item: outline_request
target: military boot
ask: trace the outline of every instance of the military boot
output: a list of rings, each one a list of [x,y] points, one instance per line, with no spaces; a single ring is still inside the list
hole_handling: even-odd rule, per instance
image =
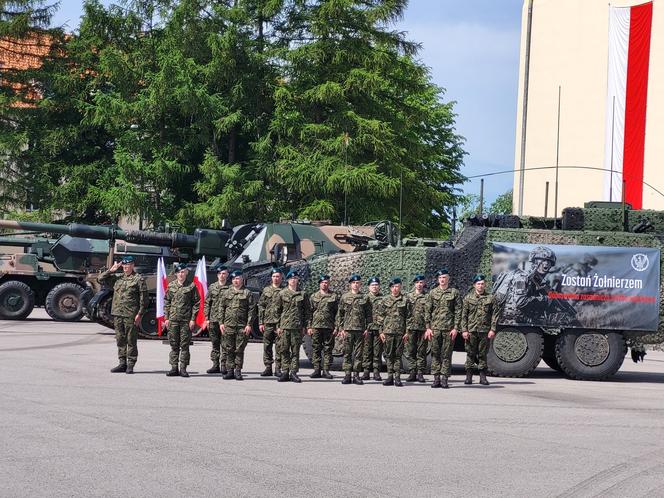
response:
[[[268,365],[260,375],[261,377],[265,377],[272,376],[273,374],[271,365]]]
[[[279,364],[275,364],[275,367],[274,376],[279,378],[282,376],[282,372],[281,367]]]
[[[434,380],[432,386],[431,384],[431,388],[438,388],[442,387],[441,384],[441,378],[440,374],[434,374]]]
[[[224,362],[220,366],[220,372],[222,375],[226,375],[228,372],[227,368]]]
[[[388,374],[388,377],[383,381],[383,385],[386,386],[390,386],[394,385],[394,379],[392,374]]]
[[[417,379],[416,377],[417,382],[421,383],[425,383],[425,379],[422,372],[421,374],[421,372],[417,374]]]
[[[382,379],[381,375],[380,374],[379,370],[375,369],[373,373],[373,380],[376,381],[381,381]]]
[[[408,382],[413,382],[417,380],[417,376],[416,372],[411,370],[409,376],[406,380]]]
[[[126,372],[127,368],[127,365],[122,363],[118,365],[110,370],[111,373],[121,373]]]
[[[181,364],[180,367],[180,376],[186,378],[190,377],[187,371],[187,366],[183,364]]]
[[[179,371],[177,367],[176,366],[172,366],[170,371],[166,373],[166,376],[179,376]]]
[[[314,369],[314,370],[310,376],[310,378],[314,379],[318,378],[321,378],[321,373],[320,369]]]
[[[126,374],[134,374],[134,366],[128,364],[126,370]]]
[[[221,371],[218,363],[214,362],[211,368],[206,371],[207,374],[211,374],[220,373]]]
[[[288,371],[282,371],[280,374],[279,378],[278,376],[278,382],[287,382],[291,379],[290,378]]]
[[[364,370],[361,380],[370,380],[370,374],[369,370]]]
[[[322,377],[326,379],[330,380],[334,378],[330,373],[328,370],[323,370],[322,373]]]
[[[235,375],[233,370],[231,369],[229,370],[227,370],[226,374],[223,375],[223,379],[226,380],[230,380],[235,378]]]
[[[403,387],[403,384],[400,377],[400,373],[396,373],[398,374],[395,374],[394,382],[394,386],[399,387]]]
[[[235,368],[234,375],[235,380],[239,380],[239,381],[243,380],[243,375],[242,377],[241,369],[236,369]]]
[[[297,383],[301,383],[302,382],[296,372],[291,372],[290,375],[290,380],[293,382]]]
[[[486,386],[490,385],[489,381],[487,379],[486,374],[486,370],[480,370],[479,373],[480,380],[479,383]]]
[[[343,384],[351,384],[351,375],[350,373],[346,373],[342,381],[340,382]]]
[[[468,385],[472,384],[472,381],[473,375],[472,371],[467,371],[466,374],[466,380],[465,378],[464,384]]]
[[[359,374],[360,373],[355,373],[353,377],[353,384],[359,385],[363,385],[363,381]]]
[[[441,376],[440,382],[440,386],[439,387],[446,389],[450,388],[449,387],[448,382],[448,377],[446,376]]]

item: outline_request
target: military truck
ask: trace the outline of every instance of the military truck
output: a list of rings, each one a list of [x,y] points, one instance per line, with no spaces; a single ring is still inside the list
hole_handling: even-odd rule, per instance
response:
[[[497,376],[523,377],[531,373],[542,359],[571,378],[585,380],[602,380],[616,373],[622,364],[629,345],[637,350],[645,345],[664,342],[664,332],[661,273],[662,265],[660,253],[664,236],[664,212],[625,209],[620,206],[598,207],[591,204],[584,208],[566,208],[560,220],[507,216],[483,216],[470,220],[453,242],[419,239],[404,239],[398,244],[383,240],[372,244],[370,237],[353,252],[326,254],[321,250],[303,258],[301,248],[308,246],[294,239],[286,257],[279,258],[280,240],[268,251],[269,259],[255,251],[253,260],[250,243],[242,252],[248,257],[236,256],[229,264],[243,267],[251,287],[260,288],[269,282],[269,266],[277,261],[298,272],[307,291],[316,291],[319,273],[331,274],[333,291],[342,292],[347,288],[346,280],[351,273],[360,273],[365,279],[376,274],[385,282],[392,276],[399,276],[409,283],[418,272],[426,275],[428,289],[435,287],[435,271],[444,266],[450,270],[453,285],[465,293],[472,289],[472,277],[479,272],[486,274],[490,289],[494,283],[503,283],[503,288],[497,288],[503,311],[496,337],[491,344],[488,361],[490,371]],[[579,268],[591,266],[594,260],[599,260],[591,277],[597,276],[598,288],[579,275]],[[265,237],[254,237],[258,247],[270,249]],[[459,334],[454,350],[463,351],[463,342]],[[305,338],[305,352],[311,357],[311,343]],[[340,364],[340,351],[337,347],[336,362]],[[557,263],[550,256],[559,252]]]

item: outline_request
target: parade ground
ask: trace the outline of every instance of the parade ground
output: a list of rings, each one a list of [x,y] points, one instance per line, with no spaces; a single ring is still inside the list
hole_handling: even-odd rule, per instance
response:
[[[167,378],[169,346],[161,341],[140,341],[135,375],[108,373],[117,363],[114,335],[110,330],[88,321],[73,323],[53,322],[39,309],[26,321],[0,321],[0,482],[0,496],[118,496],[309,496],[520,496],[664,496],[664,352],[649,352],[643,364],[635,364],[627,357],[621,371],[609,382],[569,381],[542,363],[530,379],[490,378],[490,386],[463,386],[463,355],[456,352],[450,390],[430,389],[431,382],[396,388],[369,381],[364,386],[342,385],[339,371],[334,381],[308,379],[312,367],[301,352],[301,384],[279,383],[273,378],[260,378],[262,345],[250,344],[246,350],[245,381],[223,380],[220,375],[208,375],[210,346],[208,342],[196,342],[191,348],[190,378]]]

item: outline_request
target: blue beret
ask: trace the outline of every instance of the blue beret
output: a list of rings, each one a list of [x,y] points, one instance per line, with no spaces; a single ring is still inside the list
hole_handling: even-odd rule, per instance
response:
[[[299,276],[296,271],[292,270],[290,270],[286,276],[286,278],[287,280],[293,278],[298,278],[299,280]]]
[[[424,275],[418,274],[414,276],[413,282],[424,281],[425,279]]]
[[[484,281],[485,279],[485,275],[481,274],[476,274],[473,279],[473,283],[479,282],[480,281]]]
[[[361,281],[361,276],[358,274],[355,273],[351,275],[348,281],[349,283],[352,282],[357,281]]]
[[[391,287],[394,285],[403,283],[400,277],[393,277],[389,282],[390,287]]]
[[[132,256],[124,256],[121,261],[122,264],[133,263],[134,263],[134,257]]]
[[[320,274],[319,277],[318,282],[320,283],[324,281],[328,281],[331,279],[330,275],[324,274]]]
[[[225,271],[229,270],[228,269],[225,265],[218,265],[215,267],[215,271],[218,273]]]
[[[280,268],[276,267],[272,267],[271,271],[271,275],[276,274],[283,274],[282,270]]]
[[[238,269],[236,269],[230,273],[230,276],[231,278],[242,277],[243,273],[242,270]]]
[[[368,280],[367,285],[370,285],[374,283],[380,284],[380,280],[378,276],[373,276]]]
[[[436,272],[436,276],[449,275],[449,270],[445,267],[443,267]]]
[[[177,263],[174,268],[176,273],[177,272],[184,270],[187,270],[188,268],[186,263]]]

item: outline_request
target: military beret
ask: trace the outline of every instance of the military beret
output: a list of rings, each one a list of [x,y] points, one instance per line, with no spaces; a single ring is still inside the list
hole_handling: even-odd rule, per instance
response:
[[[319,277],[318,282],[320,283],[324,281],[328,281],[331,279],[330,275],[324,274],[320,274]]]
[[[134,257],[132,256],[124,256],[121,261],[122,264],[134,263]]]
[[[414,276],[413,282],[424,281],[425,279],[424,275],[418,274]]]
[[[243,273],[242,270],[238,269],[235,270],[230,273],[231,278],[242,277]]]
[[[188,270],[187,264],[185,263],[178,263],[174,265],[175,272],[178,272],[184,270]]]
[[[299,276],[296,271],[292,270],[291,270],[287,273],[286,278],[287,280],[293,278],[298,278],[299,280]]]
[[[391,287],[394,285],[401,284],[402,282],[401,278],[399,277],[393,277],[389,282],[389,286]]]
[[[480,281],[484,281],[485,279],[485,275],[483,274],[476,274],[473,279],[473,283],[476,283]]]
[[[368,280],[367,285],[370,285],[374,283],[380,284],[380,280],[378,276],[373,276]]]
[[[443,267],[436,272],[436,276],[449,275],[449,270],[445,267]]]
[[[225,271],[229,270],[228,269],[225,265],[217,265],[215,268],[216,272],[219,273]]]
[[[272,275],[275,274],[283,274],[283,272],[281,268],[276,267],[272,267],[270,274]]]
[[[357,281],[361,281],[361,277],[359,274],[355,274],[355,273],[351,275],[348,281],[349,283],[352,282]]]

